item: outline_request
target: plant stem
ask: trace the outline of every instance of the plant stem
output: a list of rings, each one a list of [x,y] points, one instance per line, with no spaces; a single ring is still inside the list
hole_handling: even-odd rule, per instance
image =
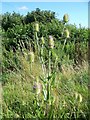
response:
[[[49,101],[50,97],[50,80],[51,68],[51,58],[50,60],[51,54],[51,50],[49,48],[48,57],[48,75],[47,88],[47,101]]]
[[[44,46],[42,44],[41,51],[41,61],[42,65],[43,75],[45,76],[46,71],[44,62],[43,55],[43,48]]]
[[[37,32],[35,32],[36,37],[36,41],[37,49],[37,53],[39,53],[39,48],[38,37]]]

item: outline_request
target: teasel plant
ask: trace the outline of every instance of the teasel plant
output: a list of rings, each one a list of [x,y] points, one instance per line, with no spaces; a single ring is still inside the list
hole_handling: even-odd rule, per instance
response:
[[[60,61],[59,65],[60,63],[60,67],[62,63],[61,63],[63,55],[63,54],[67,41],[70,37],[70,33],[66,25],[67,25],[67,24],[69,20],[69,15],[67,14],[66,13],[63,17],[63,26],[61,39],[60,44],[59,46],[61,50],[60,58],[61,59],[57,61]],[[61,41],[63,41],[63,45],[62,47]]]
[[[63,17],[63,23],[64,25],[63,30],[63,34],[62,32],[63,36],[65,36],[64,44],[62,50],[64,50],[65,45],[68,38],[69,38],[69,34],[70,34],[68,29],[66,27],[67,22],[68,24],[69,19],[69,15],[67,14],[66,13]]]
[[[64,50],[67,39],[71,36],[68,35],[70,35],[69,30],[66,28],[65,27],[64,34],[65,38],[63,46],[62,51]]]
[[[43,36],[41,37],[41,41],[40,54],[40,58],[42,66],[43,75],[45,76],[46,72],[46,70],[44,58],[44,50],[45,40]]]
[[[62,22],[64,26],[62,32],[62,36],[63,36],[65,28],[66,28],[66,24],[68,23],[69,19],[69,15],[68,14],[64,14],[63,18],[63,22]]]
[[[55,75],[53,71],[51,69],[51,65],[52,67],[51,62],[52,51],[54,48],[54,41],[52,36],[50,34],[48,41],[48,48],[47,46],[48,53],[48,59],[47,63],[48,61],[47,65],[48,65],[47,71],[44,71],[45,73],[42,79],[41,75],[40,78],[43,82],[42,81],[43,85],[43,90],[44,100],[46,104],[46,109],[49,108],[47,107],[51,105],[51,88],[52,84],[55,79],[55,77],[52,77]],[[42,58],[43,64],[45,62],[43,58],[42,56]],[[43,51],[42,47],[43,49],[43,44],[41,48],[42,49],[42,53],[43,55]]]
[[[54,45],[53,37],[51,36],[49,36],[48,46],[49,44],[48,49],[48,75],[47,88],[47,101],[49,101],[50,97],[50,82],[51,68],[51,49],[53,49]]]

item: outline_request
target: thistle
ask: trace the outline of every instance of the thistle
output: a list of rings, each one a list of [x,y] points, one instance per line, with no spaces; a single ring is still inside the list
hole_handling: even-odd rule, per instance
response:
[[[70,15],[66,14],[63,16],[63,20],[66,24],[69,20],[69,16]]]

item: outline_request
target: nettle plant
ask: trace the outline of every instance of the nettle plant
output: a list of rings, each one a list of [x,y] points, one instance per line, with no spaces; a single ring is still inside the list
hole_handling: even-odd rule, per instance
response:
[[[35,30],[35,37],[36,41],[34,41],[35,43],[35,47],[36,53],[38,57],[38,61],[39,60],[42,67],[42,76],[36,76],[36,82],[34,84],[33,89],[36,90],[36,102],[38,106],[40,105],[39,100],[39,95],[42,91],[43,95],[44,101],[46,105],[46,112],[47,110],[48,112],[48,108],[47,106],[53,105],[52,104],[54,101],[54,96],[51,95],[51,89],[53,85],[54,87],[55,83],[57,69],[58,59],[59,61],[58,56],[54,51],[55,47],[55,43],[53,35],[49,35],[48,38],[47,45],[43,36],[40,38],[38,37],[39,29],[39,24],[37,21],[34,26]],[[66,27],[67,22],[69,21],[69,17],[68,14],[65,14],[63,18],[63,21],[64,27],[62,31],[62,38],[63,36],[65,37],[64,44],[62,48],[62,52],[64,50],[65,44],[68,38],[69,38],[69,34],[70,34],[68,29]],[[32,65],[34,61],[35,56],[33,51],[30,51],[30,53],[28,53],[28,59],[30,62],[30,69],[32,69]],[[46,50],[48,54],[47,56],[48,56],[47,60],[44,59],[44,51],[45,49],[43,48],[46,48]],[[54,53],[55,59],[53,63],[52,59],[52,56]],[[47,115],[47,112],[44,114]],[[47,65],[46,67],[46,63],[47,61]]]

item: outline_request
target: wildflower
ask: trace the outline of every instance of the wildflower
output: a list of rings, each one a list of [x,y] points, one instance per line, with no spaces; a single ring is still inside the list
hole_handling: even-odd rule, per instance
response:
[[[35,26],[36,33],[37,32],[39,32],[39,25],[36,21]]]
[[[71,37],[68,35],[70,34],[67,28],[64,32],[65,37],[67,38]]]
[[[52,36],[49,36],[49,48],[53,49],[54,45],[54,41]]]
[[[28,62],[29,60],[31,64],[32,63],[34,62],[34,53],[32,52],[31,51],[28,55]]]
[[[42,35],[41,40],[42,45],[45,44],[44,37]]]
[[[68,14],[66,14],[63,16],[63,20],[66,24],[69,20],[69,18]]]

